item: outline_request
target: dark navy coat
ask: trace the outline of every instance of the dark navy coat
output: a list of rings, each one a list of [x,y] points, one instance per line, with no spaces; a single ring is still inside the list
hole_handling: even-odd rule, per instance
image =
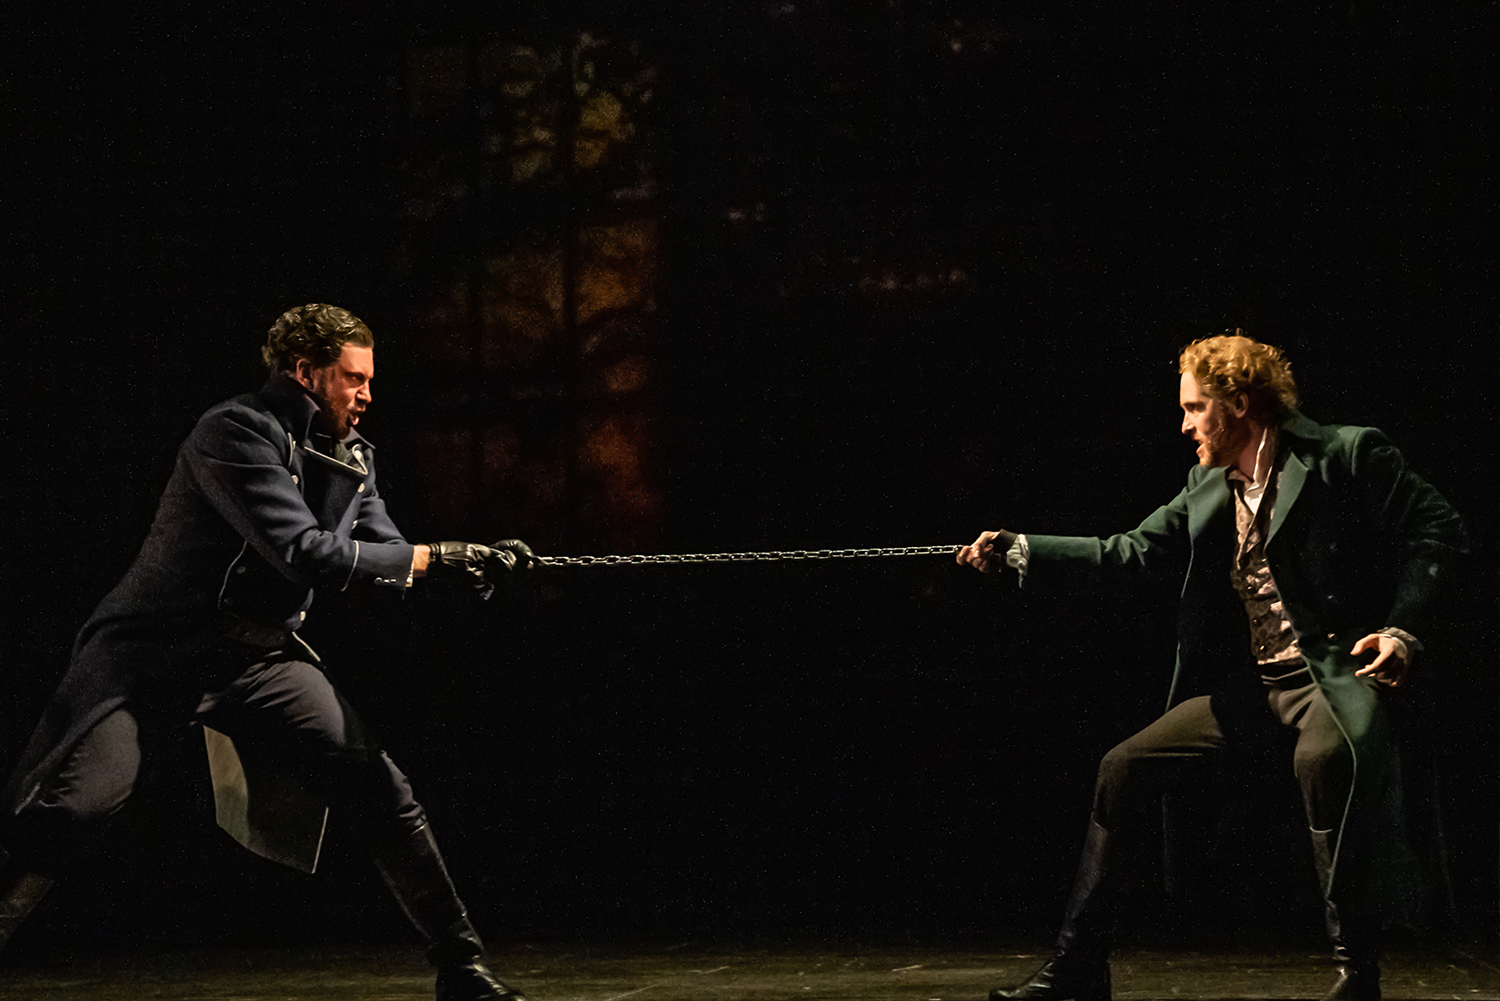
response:
[[[200,696],[206,685],[197,673],[204,648],[226,637],[269,649],[287,643],[312,604],[316,588],[405,587],[414,553],[392,522],[376,489],[374,448],[355,433],[346,438],[347,461],[336,460],[316,404],[291,377],[278,373],[258,392],[227,400],[206,412],[180,448],[150,532],[132,566],[91,615],[76,639],[70,664],[5,791],[5,807],[12,815],[26,805],[79,739],[106,714],[134,700]]]

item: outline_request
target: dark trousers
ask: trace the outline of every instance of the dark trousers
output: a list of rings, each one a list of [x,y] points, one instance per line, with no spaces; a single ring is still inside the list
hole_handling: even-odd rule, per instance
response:
[[[1265,681],[1262,707],[1243,700],[1233,706],[1206,696],[1186,700],[1108,752],[1100,762],[1093,805],[1093,820],[1114,838],[1117,863],[1140,848],[1135,841],[1149,814],[1158,810],[1162,794],[1171,790],[1188,769],[1240,744],[1273,745],[1284,739],[1292,745],[1291,768],[1300,786],[1309,830],[1341,843],[1339,866],[1347,878],[1340,880],[1340,893],[1362,898],[1369,852],[1368,826],[1376,822],[1370,805],[1383,799],[1393,775],[1394,758],[1384,713],[1372,682],[1368,687],[1372,705],[1358,755],[1305,667]],[[1115,874],[1129,881],[1129,873]]]
[[[342,826],[372,846],[401,839],[421,826],[426,817],[405,776],[379,747],[367,725],[300,646],[261,651],[226,642],[208,653],[204,667],[212,688],[204,693],[196,709],[197,720],[231,737],[245,764],[268,768],[295,779],[325,801]],[[9,825],[7,844],[18,864],[57,877],[69,859],[136,791],[147,756],[182,730],[184,721],[162,712],[159,706],[127,704],[101,719],[79,742],[39,794]]]

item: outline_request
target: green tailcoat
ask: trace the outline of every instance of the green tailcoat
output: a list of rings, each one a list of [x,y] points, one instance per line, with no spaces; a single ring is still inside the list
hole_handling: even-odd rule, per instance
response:
[[[1437,591],[1468,546],[1461,520],[1445,499],[1409,467],[1401,453],[1375,428],[1319,425],[1295,413],[1281,425],[1265,554],[1305,660],[1354,753],[1357,778],[1337,841],[1342,844],[1351,818],[1359,815],[1360,796],[1374,794],[1371,775],[1361,774],[1360,763],[1390,757],[1371,741],[1384,741],[1378,695],[1371,681],[1354,676],[1361,663],[1348,652],[1362,636],[1393,626],[1420,638],[1429,636]],[[1236,539],[1233,499],[1224,468],[1193,467],[1183,490],[1132,531],[1104,538],[1027,535],[1030,550],[1025,585],[1028,590],[1089,574],[1163,573],[1181,577],[1177,657],[1166,705],[1200,694],[1247,693],[1259,685],[1250,645],[1247,615],[1229,580]]]

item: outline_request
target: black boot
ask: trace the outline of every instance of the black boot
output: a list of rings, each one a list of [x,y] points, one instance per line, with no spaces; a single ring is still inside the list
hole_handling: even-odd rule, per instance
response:
[[[437,970],[436,1001],[527,1001],[524,995],[496,979],[482,962],[483,946],[451,881],[429,825],[424,824],[404,840],[378,847],[372,852],[376,865],[406,914],[429,943],[426,956]]]
[[[33,872],[7,867],[0,876],[0,950],[4,949],[10,938],[53,885],[54,880]]]
[[[1091,820],[1077,875],[1065,912],[1053,957],[1025,982],[1013,988],[991,990],[990,1001],[1111,1001],[1111,983],[1108,957],[1112,926],[1107,888],[1103,884],[1115,846],[1108,830]]]
[[[1331,897],[1333,869],[1332,831],[1310,830],[1319,884],[1324,897],[1327,928],[1332,945],[1337,977],[1323,1001],[1381,1001],[1380,975],[1378,961],[1380,931],[1382,922],[1378,919],[1357,915],[1335,904]]]
[[[1324,997],[1324,1001],[1381,1001],[1381,994],[1379,970],[1376,962],[1372,961],[1367,964],[1352,962],[1342,962],[1337,968],[1338,976],[1330,990]]]

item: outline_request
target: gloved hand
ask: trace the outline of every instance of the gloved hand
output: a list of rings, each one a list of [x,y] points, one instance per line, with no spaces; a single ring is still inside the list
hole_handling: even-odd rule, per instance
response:
[[[510,553],[503,554],[487,546],[461,541],[445,541],[429,544],[430,554],[426,574],[437,583],[462,586],[474,592],[482,599],[488,599],[493,591],[495,578],[504,574],[515,560]]]
[[[504,565],[504,570],[525,570],[542,562],[525,543],[518,539],[508,539],[493,543],[489,548],[495,552],[498,561]]]
[[[429,544],[430,555],[426,574],[441,584],[466,587],[484,600],[490,599],[497,582],[515,568],[524,569],[540,562],[530,548],[518,538],[498,541],[491,546],[459,541],[449,541]]]

